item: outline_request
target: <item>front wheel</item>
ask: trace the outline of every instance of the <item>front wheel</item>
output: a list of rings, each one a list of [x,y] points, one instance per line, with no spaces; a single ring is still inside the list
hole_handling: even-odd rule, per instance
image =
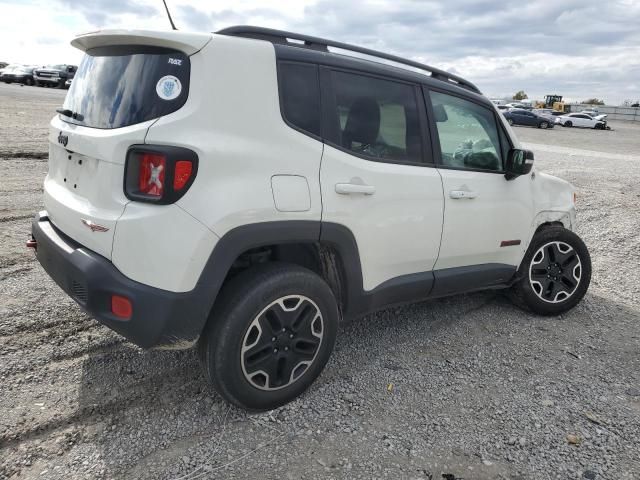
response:
[[[572,122],[570,121],[566,121],[564,124],[565,127],[572,127]]]
[[[311,271],[295,265],[272,263],[251,268],[239,274],[224,287],[199,343],[200,356],[206,376],[220,394],[229,402],[246,409],[256,411],[270,410],[289,402],[304,392],[320,374],[329,358],[335,342],[339,315],[336,300],[331,290],[324,280]]]
[[[543,129],[547,129],[549,125],[548,122],[547,122],[544,121],[539,124],[539,128]]]
[[[509,118],[508,121],[509,125],[512,126],[514,125],[514,123],[513,119]]]
[[[539,315],[558,315],[571,309],[583,298],[590,284],[591,272],[591,262],[589,253],[585,244],[575,233],[562,227],[555,226],[544,229],[535,234],[518,271],[519,279],[511,289],[515,302]]]

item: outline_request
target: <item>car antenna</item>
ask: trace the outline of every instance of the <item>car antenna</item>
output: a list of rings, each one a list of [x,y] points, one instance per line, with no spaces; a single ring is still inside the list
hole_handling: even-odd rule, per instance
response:
[[[177,30],[177,29],[173,21],[167,5],[166,0],[163,0],[164,6],[169,19],[169,21],[173,30]]]

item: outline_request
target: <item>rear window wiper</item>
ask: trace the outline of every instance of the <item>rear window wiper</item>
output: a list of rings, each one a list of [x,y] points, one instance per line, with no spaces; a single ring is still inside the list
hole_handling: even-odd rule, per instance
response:
[[[79,121],[81,121],[84,119],[83,115],[76,112],[74,112],[68,109],[59,108],[55,110],[57,111],[56,112],[67,117],[69,117]]]

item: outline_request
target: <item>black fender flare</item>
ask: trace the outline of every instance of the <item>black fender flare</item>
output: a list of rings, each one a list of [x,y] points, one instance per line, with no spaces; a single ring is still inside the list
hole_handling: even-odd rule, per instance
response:
[[[193,292],[204,303],[203,310],[210,312],[226,278],[236,259],[243,253],[249,250],[265,246],[306,243],[313,244],[322,244],[332,247],[338,254],[340,263],[341,285],[343,295],[344,311],[351,311],[358,303],[358,299],[362,294],[362,274],[359,253],[354,235],[347,227],[337,224],[303,220],[288,220],[256,223],[239,226],[224,234],[215,246],[205,265]]]

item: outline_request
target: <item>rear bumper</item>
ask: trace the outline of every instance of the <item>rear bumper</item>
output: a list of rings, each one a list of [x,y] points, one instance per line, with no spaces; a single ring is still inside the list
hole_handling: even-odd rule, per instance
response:
[[[163,348],[178,349],[191,347],[197,340],[207,319],[210,303],[196,292],[175,293],[151,287],[131,280],[118,271],[111,262],[94,252],[76,243],[54,227],[48,218],[46,212],[39,212],[32,223],[32,234],[37,243],[36,257],[46,271],[62,289],[86,311],[100,322],[142,348]],[[130,319],[122,320],[111,313],[111,298],[114,294],[126,297],[131,301],[133,313]]]

